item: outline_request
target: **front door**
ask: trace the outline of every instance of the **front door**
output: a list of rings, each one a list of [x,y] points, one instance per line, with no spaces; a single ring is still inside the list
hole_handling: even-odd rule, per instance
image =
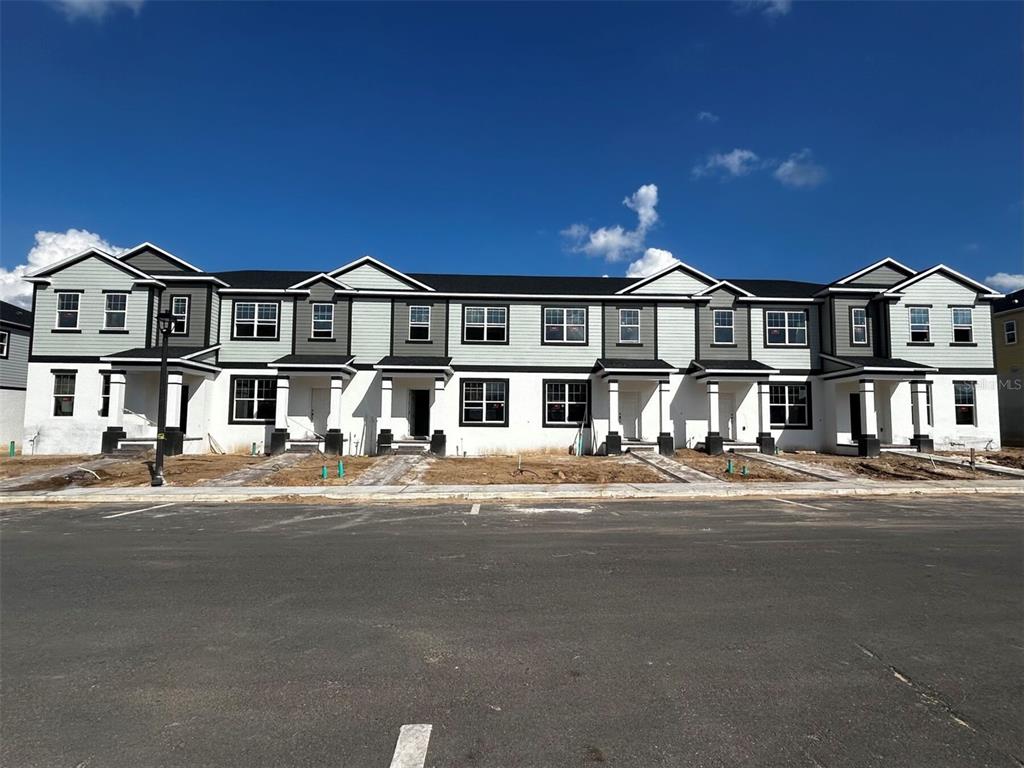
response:
[[[187,435],[188,417],[188,407],[190,391],[189,385],[183,385],[181,388],[180,416],[179,427],[181,432]]]
[[[857,441],[862,436],[861,425],[861,417],[860,398],[859,393],[850,393],[850,423],[852,440]]]
[[[312,388],[310,419],[314,433],[317,435],[322,436],[326,434],[330,407],[330,388]]]
[[[624,437],[631,439],[640,439],[642,434],[641,425],[640,393],[635,391],[620,391],[620,415]]]
[[[420,438],[429,437],[430,433],[429,412],[430,390],[409,390],[409,426],[410,436]]]
[[[735,395],[731,394],[719,394],[719,413],[720,433],[725,440],[736,440],[735,427]]]

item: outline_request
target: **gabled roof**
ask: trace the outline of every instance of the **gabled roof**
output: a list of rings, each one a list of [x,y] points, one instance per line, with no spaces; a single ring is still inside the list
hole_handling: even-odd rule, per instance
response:
[[[308,277],[292,285],[288,286],[289,290],[301,289],[320,280],[333,284],[337,289],[346,290],[356,290],[328,274],[322,272]]]
[[[705,378],[710,376],[751,377],[761,377],[780,373],[778,369],[758,361],[742,358],[734,359],[712,360],[703,360],[693,359],[686,373],[694,375],[698,378]]]
[[[1020,289],[1006,295],[1002,298],[995,300],[992,305],[992,311],[996,314],[1003,312],[1024,308],[1024,289]]]
[[[890,267],[897,271],[901,272],[909,277],[915,275],[915,270],[889,257],[886,257],[838,280],[834,281],[829,285],[843,285],[853,281],[864,275],[881,267],[886,266]]]
[[[321,273],[312,272],[308,270],[301,271],[279,270],[237,270],[213,273],[232,288],[255,289],[282,289]]]
[[[824,287],[820,284],[801,281],[764,279],[728,279],[727,282],[742,289],[755,298],[810,298]]]
[[[725,289],[737,294],[749,296],[755,295],[727,280],[721,280],[693,295],[696,296],[702,296],[711,294],[720,289]]]
[[[36,279],[41,278],[59,271],[88,258],[99,258],[120,269],[142,280],[158,282],[148,274],[127,263],[123,263],[117,258],[97,248],[90,248],[77,254],[46,266],[27,275],[25,279],[30,282]]]
[[[891,295],[899,293],[923,279],[939,272],[944,273],[956,281],[989,297],[995,298],[1002,297],[1002,295],[985,285],[970,278],[943,264],[939,264],[915,274],[906,280],[891,287],[885,291],[885,295]]]
[[[0,322],[23,326],[27,328],[31,328],[33,319],[33,312],[5,301],[0,300]]]
[[[203,272],[203,270],[197,267],[161,248],[147,241],[142,243],[119,255],[117,258],[123,260],[130,258],[145,250],[150,250],[155,252],[161,256],[180,265],[186,269],[193,272]]]
[[[366,255],[332,271],[328,274],[335,278],[361,266],[368,264],[397,279],[411,286],[423,289],[429,291],[433,291],[433,288],[399,271],[368,255]]]
[[[703,281],[710,283],[714,283],[718,280],[682,262],[678,262],[667,267],[649,276],[637,280],[632,284],[616,292],[620,294],[629,293],[647,284],[676,271],[681,271]]]

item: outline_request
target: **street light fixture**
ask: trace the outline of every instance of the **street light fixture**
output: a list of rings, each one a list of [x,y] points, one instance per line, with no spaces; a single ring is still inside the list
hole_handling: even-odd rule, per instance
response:
[[[161,361],[159,381],[156,451],[153,477],[150,485],[156,487],[164,485],[163,466],[164,460],[167,401],[168,371],[168,341],[174,318],[170,312],[165,311],[158,314],[156,319],[159,332],[161,336]]]

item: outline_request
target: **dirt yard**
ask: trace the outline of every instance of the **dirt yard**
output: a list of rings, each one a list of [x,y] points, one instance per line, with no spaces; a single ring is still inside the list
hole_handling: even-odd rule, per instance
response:
[[[665,478],[646,466],[630,458],[623,457],[544,455],[522,456],[522,472],[518,471],[518,458],[514,456],[496,456],[434,459],[422,475],[422,482],[432,485],[446,484],[467,485],[561,483],[645,483],[666,482]]]
[[[726,454],[714,456],[690,449],[681,449],[676,451],[674,458],[681,463],[709,475],[726,481],[747,482],[753,481],[758,482],[770,481],[777,482],[800,482],[813,480],[814,478],[755,460],[747,459],[741,454]],[[726,471],[727,463],[731,457],[735,471],[731,474]],[[748,475],[743,477],[742,468],[747,465]]]
[[[292,465],[268,473],[255,482],[259,486],[328,486],[347,485],[379,459],[375,457],[357,456],[343,456],[344,476],[339,478],[337,474],[338,457],[328,457],[318,454],[311,454]],[[325,464],[328,470],[328,477],[325,481],[321,476],[322,469]]]
[[[82,463],[94,460],[101,457],[88,455],[21,455],[13,457],[0,458],[0,481],[44,471],[51,468],[78,463]]]
[[[976,461],[995,464],[1005,467],[1020,469],[1024,469],[1024,448],[1005,447],[998,451],[976,451]],[[960,459],[967,463],[970,459],[969,451],[959,450],[957,451],[935,451],[940,455]]]
[[[866,459],[854,456],[806,453],[784,453],[785,458],[834,468],[852,475],[879,480],[942,480],[977,479],[979,475],[985,477],[984,473],[976,473],[967,468],[962,469],[952,465],[939,463],[933,465],[929,462],[899,454],[885,453],[880,457],[872,459]]]

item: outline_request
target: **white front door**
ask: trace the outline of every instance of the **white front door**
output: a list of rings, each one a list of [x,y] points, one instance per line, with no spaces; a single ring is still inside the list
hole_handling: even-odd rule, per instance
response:
[[[641,421],[640,393],[635,391],[620,391],[620,414],[622,425],[623,437],[633,439],[640,439],[642,434]]]
[[[314,432],[318,435],[325,435],[327,430],[328,418],[330,407],[330,388],[313,388],[311,396],[311,407],[310,418]]]
[[[720,433],[723,438],[727,440],[736,440],[735,429],[735,395],[731,393],[719,393],[719,413]]]

